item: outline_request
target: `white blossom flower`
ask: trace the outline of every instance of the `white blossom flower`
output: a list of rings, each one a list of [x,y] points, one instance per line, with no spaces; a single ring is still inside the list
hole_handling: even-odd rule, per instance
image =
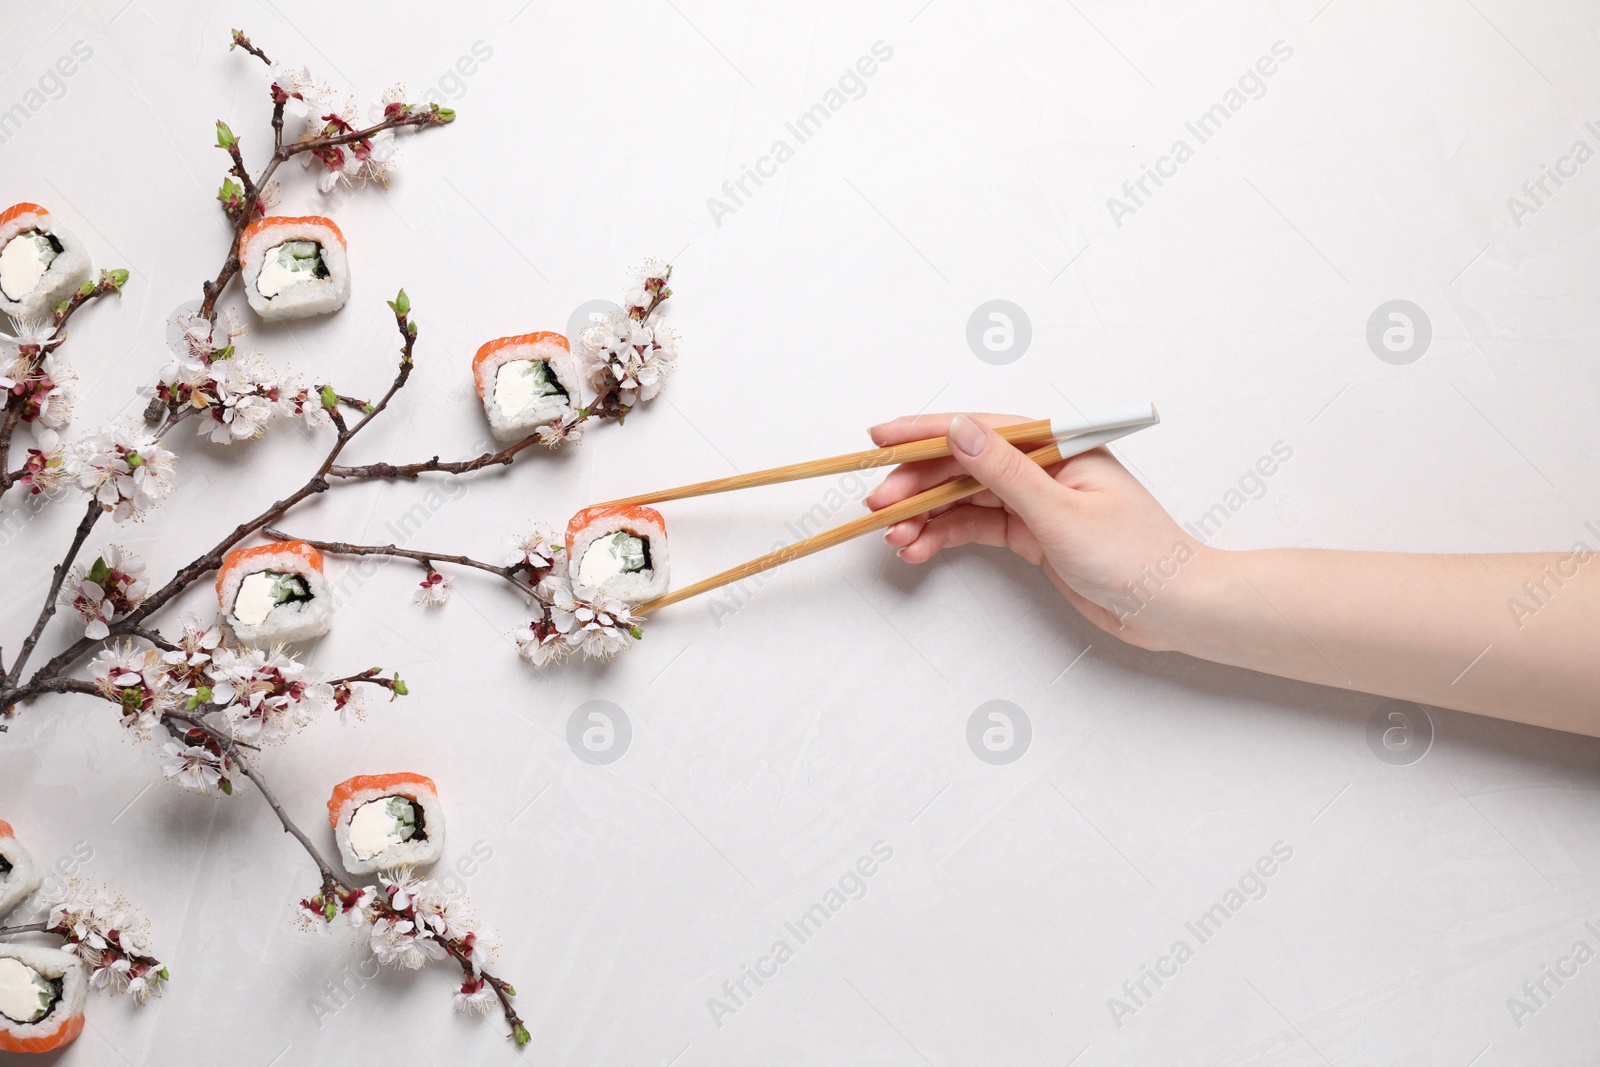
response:
[[[587,417],[581,410],[569,410],[563,414],[559,420],[539,426],[534,433],[543,444],[552,449],[556,448],[566,441],[576,442],[581,439]]]
[[[221,788],[221,784],[233,770],[231,758],[200,745],[184,745],[169,741],[161,747],[161,765],[164,776],[185,788],[201,792],[206,792]]]
[[[92,564],[79,564],[64,582],[60,594],[60,605],[79,614],[86,622],[85,636],[92,640],[103,639],[109,635],[108,623],[134,609],[146,597],[147,585],[143,579],[144,564],[139,558],[113,545]]]
[[[435,607],[444,605],[448,601],[452,588],[450,580],[437,571],[429,570],[413,597],[415,604],[425,607]]]
[[[677,336],[670,328],[640,322],[625,310],[618,309],[608,313],[596,313],[590,317],[594,323],[580,334],[579,352],[588,361],[591,385],[602,395],[616,388],[624,406],[651,399],[658,394],[665,378],[675,366],[677,355]]]
[[[69,460],[72,474],[80,488],[91,494],[119,522],[137,516],[169,495],[175,487],[174,454],[161,447],[154,434],[127,427],[109,429],[82,442]]]
[[[565,636],[545,620],[534,620],[528,627],[512,631],[510,635],[516,644],[520,656],[536,667],[542,667],[562,660],[572,651]]]
[[[418,930],[413,921],[391,917],[381,917],[373,923],[368,946],[380,963],[398,966],[405,969],[419,969],[431,961],[449,958],[446,950],[429,936]]]
[[[557,554],[565,551],[560,536],[549,526],[537,523],[529,532],[512,536],[513,549],[505,560],[504,565],[538,571],[551,567]]]
[[[573,627],[568,632],[568,641],[587,658],[608,659],[631,646],[637,635],[639,627],[627,604],[604,594],[598,593],[579,601],[571,613]]]
[[[217,648],[206,672],[211,681],[212,703],[223,710],[234,736],[251,743],[267,743],[282,740],[334,701],[332,686],[309,678],[306,668],[280,644],[268,650],[249,648]]]
[[[496,1005],[496,994],[485,978],[473,977],[465,980],[454,995],[454,1010],[464,1014],[488,1015]]]
[[[167,975],[166,969],[149,955],[148,922],[134,912],[124,899],[112,897],[102,889],[92,889],[79,879],[73,879],[66,886],[61,899],[50,908],[47,924],[49,930],[67,939],[62,949],[79,957],[90,970],[90,985],[132,995],[142,1004],[152,993],[158,993]]]
[[[379,893],[374,887],[365,886],[342,898],[342,906],[348,922],[354,927],[372,921],[373,910]]]
[[[164,713],[176,705],[178,699],[162,656],[153,648],[138,646],[131,642],[120,642],[103,649],[89,667],[99,695],[120,706],[123,724],[145,739]]]
[[[0,377],[13,378],[24,377],[32,364],[36,363],[41,355],[64,341],[65,336],[57,337],[53,317],[24,315],[12,320],[15,334],[0,333]]]

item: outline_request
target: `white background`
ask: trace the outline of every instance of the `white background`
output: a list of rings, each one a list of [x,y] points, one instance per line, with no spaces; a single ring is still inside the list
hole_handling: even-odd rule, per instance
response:
[[[356,276],[353,302],[331,320],[253,329],[246,343],[349,394],[377,394],[391,378],[396,344],[383,300],[404,284],[422,329],[413,384],[353,450],[356,461],[468,456],[486,434],[467,363],[485,339],[564,325],[583,301],[614,296],[644,256],[672,258],[683,366],[659,401],[562,455],[535,454],[444,499],[429,483],[341,487],[283,522],[299,534],[374,542],[419,502],[427,517],[411,546],[498,558],[510,532],[610,496],[862,447],[867,424],[917,409],[1062,410],[1149,398],[1166,422],[1117,449],[1180,520],[1198,519],[1279,441],[1294,454],[1214,543],[1476,552],[1569,548],[1600,515],[1595,437],[1599,161],[1517,227],[1505,202],[1600,120],[1594,10],[1571,0],[1280,0],[1276,2],[741,4],[705,0],[449,5],[95,0],[75,6],[5,2],[0,108],[20,102],[76,40],[94,54],[0,149],[0,201],[44,202],[107,265],[131,270],[125,297],[83,311],[66,350],[84,381],[76,431],[137,410],[164,360],[164,320],[217,270],[227,242],[213,121],[227,119],[257,167],[269,135],[265,67],[225,48],[231,26],[369,103],[397,78],[458,108],[457,125],[408,140],[396,183],[337,204]],[[640,646],[609,666],[533,672],[504,637],[522,617],[512,591],[466,575],[443,611],[411,607],[417,569],[392,564],[356,590],[310,658],[326,670],[400,669],[414,694],[349,727],[325,720],[263,759],[291,811],[326,844],[326,792],[349,774],[412,768],[436,778],[450,818],[446,860],[493,850],[467,883],[534,1037],[520,1061],[545,1064],[1580,1064],[1600,1041],[1600,963],[1591,963],[1518,1027],[1506,1001],[1589,933],[1600,875],[1597,742],[1436,710],[1433,750],[1410,767],[1381,762],[1365,737],[1380,700],[1137,651],[1091,629],[1022,564],[969,550],[913,571],[870,539],[783,568],[731,614],[702,599],[661,614]],[[93,700],[57,697],[22,709],[0,744],[0,811],[46,864],[86,843],[85,878],[111,883],[145,908],[174,977],[167,996],[143,1008],[98,996],[67,1063],[513,1062],[500,1025],[451,1015],[451,970],[383,975],[330,1014],[312,1004],[359,954],[345,933],[303,934],[290,920],[315,871],[253,794],[217,801],[179,792]],[[167,574],[311,471],[324,444],[282,424],[265,442],[225,450],[179,431],[184,489],[144,523],[98,529]],[[811,507],[853,516],[861,485],[831,480],[669,505],[678,582],[762,553]],[[1105,205],[1280,40],[1294,57],[1148,204],[1117,227]],[[716,1026],[706,1005],[879,840],[894,856],[747,1004]],[[1152,1000],[1117,1026],[1107,1005],[1279,840],[1294,856]],[[880,40],[894,54],[779,173],[718,225],[706,205]],[[3,644],[16,648],[79,510],[6,519]],[[607,768],[580,763],[565,742],[568,714],[594,697],[626,709],[632,748]],[[1435,339],[1420,362],[1393,367],[1367,348],[1367,317],[1396,297],[1425,308]],[[1026,309],[1033,345],[1007,367],[980,362],[964,340],[968,315],[995,297]],[[998,698],[1026,709],[1032,747],[1009,767],[981,763],[964,740],[972,710]],[[283,213],[330,209],[297,165],[285,169]],[[480,40],[493,56],[456,73]]]

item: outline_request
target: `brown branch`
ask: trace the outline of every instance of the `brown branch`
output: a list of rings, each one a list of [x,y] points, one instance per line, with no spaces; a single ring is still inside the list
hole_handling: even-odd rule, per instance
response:
[[[8,927],[0,927],[0,937],[30,933],[40,933],[53,932],[47,920],[34,923]]]
[[[234,29],[232,33],[230,49],[240,48],[257,57],[270,68],[273,64],[264,51],[254,45],[242,31]]]
[[[263,533],[278,540],[300,540],[323,552],[335,555],[364,556],[377,556],[415,560],[432,569],[433,563],[446,563],[475,569],[496,575],[531,597],[538,597],[534,589],[516,577],[514,566],[499,566],[465,556],[401,548],[393,544],[379,546],[312,540],[297,538],[274,528],[266,528]]]
[[[16,659],[9,669],[0,672],[0,680],[19,677],[50,619],[56,610],[58,598],[65,579],[72,564],[94,525],[105,512],[99,501],[91,498],[84,515],[78,526],[71,544],[61,562],[55,567],[45,602],[32,630],[26,639]],[[0,701],[0,706],[7,706],[11,701]]]
[[[353,426],[346,428],[341,425],[334,444],[317,470],[299,490],[277,501],[260,514],[240,524],[209,551],[181,569],[161,588],[147,597],[138,607],[110,626],[110,637],[134,634],[145,620],[206,574],[220,568],[226,553],[240,541],[262,527],[279,519],[298,503],[328,489],[327,473],[345,447],[372,421],[382,414],[395,394],[404,386],[412,370],[416,328],[403,314],[396,314],[396,321],[403,340],[400,363],[395,379],[373,410]],[[97,642],[82,637],[42,666],[25,686],[14,684],[20,673],[15,667],[6,677],[13,683],[0,691],[0,708],[7,708],[47,690],[38,684],[54,678],[84,655]],[[25,661],[30,645],[18,662]]]
[[[499,465],[510,465],[518,454],[541,441],[536,435],[531,435],[503,449],[480,455],[469,460],[446,462],[436,455],[429,460],[404,464],[380,462],[359,466],[334,466],[329,469],[329,477],[360,480],[397,478],[414,479],[424,473],[464,474]]]

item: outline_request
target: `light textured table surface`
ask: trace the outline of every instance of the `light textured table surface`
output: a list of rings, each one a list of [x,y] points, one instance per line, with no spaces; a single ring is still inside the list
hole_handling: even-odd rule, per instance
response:
[[[358,395],[388,383],[395,351],[384,299],[404,284],[422,330],[413,385],[353,451],[359,460],[466,456],[486,433],[466,365],[484,339],[564,325],[583,302],[613,296],[644,256],[671,258],[684,359],[660,400],[563,455],[540,455],[442,494],[432,482],[341,488],[282,523],[298,534],[499,556],[510,532],[611,496],[862,447],[866,424],[916,409],[1061,410],[1153,399],[1166,421],[1116,449],[1182,522],[1213,514],[1213,544],[1492,552],[1600,545],[1596,338],[1600,331],[1600,74],[1595,9],[1572,0],[1278,0],[1274,2],[741,4],[704,0],[449,5],[93,0],[74,6],[10,2],[0,14],[0,200],[44,202],[108,265],[133,272],[124,297],[79,315],[68,351],[84,382],[77,432],[131,410],[164,361],[163,323],[217,269],[226,241],[213,122],[225,118],[257,165],[268,134],[264,67],[226,48],[229,28],[369,101],[397,78],[459,110],[456,126],[409,139],[395,183],[336,203],[356,274],[353,302],[330,320],[251,330],[252,345]],[[1437,1064],[1592,1064],[1600,1046],[1600,962],[1529,1001],[1523,987],[1600,937],[1600,743],[1434,709],[1431,750],[1412,763],[1368,742],[1382,700],[1130,649],[1084,623],[1023,564],[974,550],[913,570],[870,539],[789,566],[744,591],[663,611],[640,646],[609,666],[532,671],[504,636],[522,617],[511,590],[464,575],[443,611],[412,607],[415,568],[390,565],[356,586],[311,658],[326,670],[400,669],[414,694],[347,728],[330,717],[263,758],[291,810],[316,832],[329,785],[353,773],[410,768],[436,778],[449,813],[448,863],[488,855],[465,880],[534,1036],[522,1062],[546,1064]],[[361,955],[343,932],[308,936],[290,922],[316,873],[253,795],[217,801],[180,792],[93,700],[55,697],[22,710],[0,742],[0,810],[46,863],[88,850],[83,877],[112,884],[146,908],[174,977],[166,997],[143,1008],[99,995],[66,1064],[513,1062],[500,1026],[451,1014],[449,970],[352,979]],[[320,445],[283,425],[264,442],[225,450],[179,431],[183,488],[145,523],[97,530],[166,573],[309,473]],[[844,477],[668,506],[679,582],[764,552],[808,515],[851,517],[866,483]],[[76,518],[76,505],[4,519],[4,645],[14,648]],[[632,741],[609,765],[581,762],[567,744],[569,716],[594,698],[624,709]],[[966,738],[974,710],[999,699],[1026,713],[1029,747],[1008,765],[977,759]],[[967,343],[969,317],[996,298],[1023,310],[1032,342],[982,360]],[[1375,355],[1367,322],[1391,300],[1412,301],[1432,326],[1427,350]],[[297,165],[286,171],[283,213],[330,209]],[[80,41],[92,54],[59,82],[47,74]],[[1276,447],[1292,455],[1258,484],[1248,473]],[[790,926],[820,902],[828,918],[802,940]],[[1202,940],[1191,925],[1220,902],[1227,920]]]

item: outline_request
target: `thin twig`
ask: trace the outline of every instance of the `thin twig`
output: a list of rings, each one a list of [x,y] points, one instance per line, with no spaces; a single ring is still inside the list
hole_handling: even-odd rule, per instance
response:
[[[0,927],[0,937],[31,933],[39,933],[50,932],[50,924],[44,921],[34,923],[5,927]]]
[[[55,612],[60,591],[71,566],[95,524],[104,513],[102,505],[91,497],[83,518],[78,525],[74,538],[65,556],[55,569],[43,606],[32,630],[25,640],[16,660],[9,669],[0,674],[0,680],[20,677],[22,670],[39,640],[49,620]]]
[[[465,556],[401,548],[392,544],[379,546],[312,540],[294,537],[280,530],[268,527],[262,532],[278,540],[300,540],[323,552],[335,555],[372,556],[411,559],[430,566],[435,563],[446,563],[475,569],[496,575],[531,597],[537,595],[534,589],[516,577],[514,566],[499,566]]]

